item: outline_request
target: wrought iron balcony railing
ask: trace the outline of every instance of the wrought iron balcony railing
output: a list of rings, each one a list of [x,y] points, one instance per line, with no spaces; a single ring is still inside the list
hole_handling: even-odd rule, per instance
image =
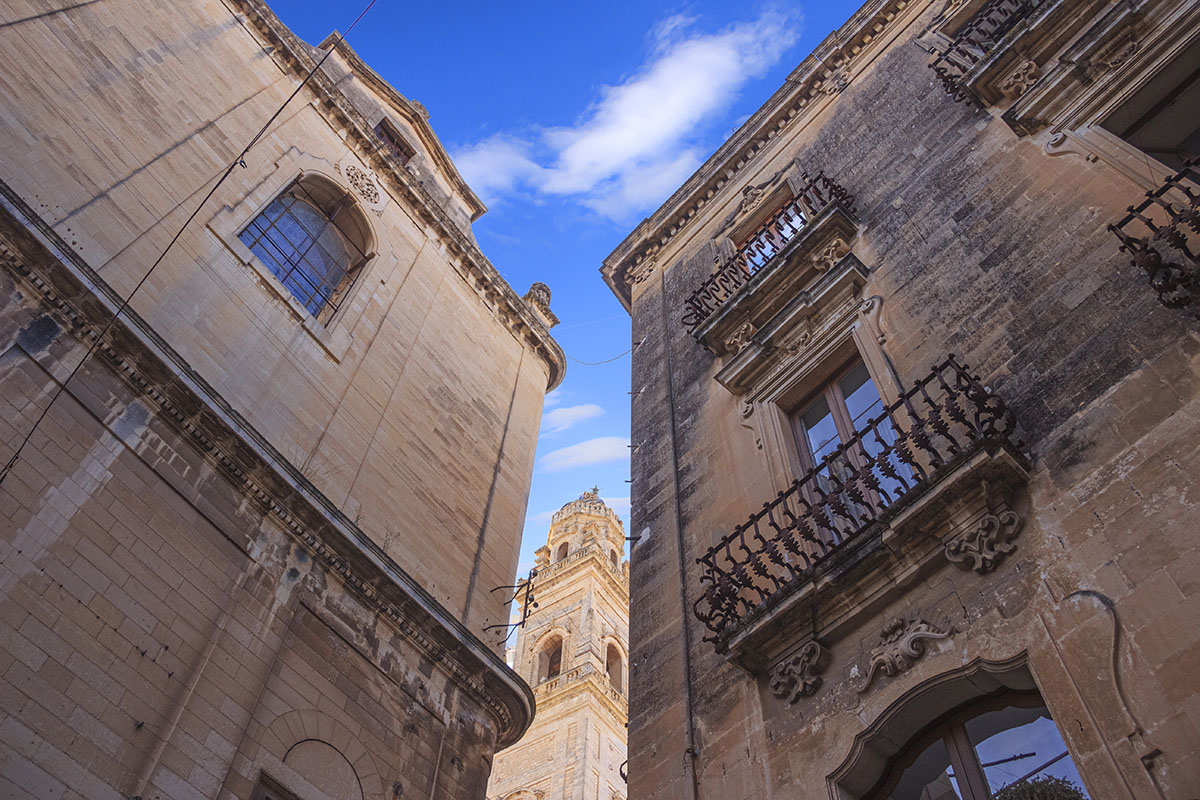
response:
[[[789,587],[796,587],[835,554],[846,551],[870,526],[887,521],[970,456],[988,446],[1007,443],[1016,423],[1003,400],[951,356],[866,423],[846,442],[726,536],[700,558],[702,593],[692,608],[712,633],[704,638],[723,650],[728,636],[747,616]]]
[[[1120,250],[1130,254],[1133,266],[1145,272],[1161,303],[1168,308],[1177,309],[1191,308],[1192,312],[1200,316],[1200,157],[1186,162],[1181,170],[1170,177],[1157,189],[1146,193],[1145,199],[1135,206],[1130,206],[1125,217],[1108,227],[1121,241]]]
[[[991,53],[1010,30],[1034,11],[1045,0],[988,0],[930,65],[946,90],[958,102],[970,96],[964,84],[964,80],[971,70]]]
[[[837,201],[852,213],[854,198],[841,186],[830,179],[821,171],[814,177],[805,176],[806,180],[802,191],[753,231],[742,246],[695,290],[685,303],[686,312],[681,322],[693,330],[713,314],[759,271],[773,260],[775,256],[828,205]]]

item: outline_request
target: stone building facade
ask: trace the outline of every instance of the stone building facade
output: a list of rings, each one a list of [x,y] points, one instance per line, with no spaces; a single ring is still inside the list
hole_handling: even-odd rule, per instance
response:
[[[34,2],[6,6],[0,97],[0,462],[29,440],[0,485],[0,796],[44,798],[483,798],[494,752],[520,738],[533,715],[533,694],[501,659],[502,643],[488,626],[507,622],[508,608],[493,588],[513,581],[544,393],[561,381],[565,360],[547,330],[555,321],[543,284],[518,297],[478,249],[469,226],[485,209],[453,167],[420,103],[402,97],[334,36],[316,49],[298,40],[260,0],[160,2],[75,3],[53,12]]]
[[[633,319],[632,468],[630,796],[640,798],[1025,798],[1056,786],[1056,797],[1193,799],[1200,784],[1200,541],[1196,536],[1200,475],[1199,115],[1200,5],[1178,0],[870,0],[796,68],[773,96],[681,187],[606,259],[601,273]]]
[[[518,632],[513,658],[514,669],[532,686],[537,705],[537,716],[520,742],[496,756],[487,794],[491,800],[622,800],[626,797],[623,771],[626,755],[629,595],[629,562],[622,559],[625,531],[618,515],[603,502],[594,488],[554,513],[546,545],[539,549],[528,595],[518,595],[527,618]]]

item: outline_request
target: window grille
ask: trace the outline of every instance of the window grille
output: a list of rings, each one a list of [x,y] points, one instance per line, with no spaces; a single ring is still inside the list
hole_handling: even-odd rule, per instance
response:
[[[353,199],[345,190],[313,180],[299,179],[272,201],[238,237],[304,307],[320,322],[329,323],[367,259],[365,228]]]

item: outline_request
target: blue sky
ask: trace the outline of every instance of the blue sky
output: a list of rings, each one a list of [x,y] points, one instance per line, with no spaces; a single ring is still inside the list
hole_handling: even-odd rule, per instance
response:
[[[565,383],[547,398],[524,534],[520,571],[531,567],[534,549],[544,544],[550,513],[594,485],[629,524],[629,355],[598,367],[579,364],[610,359],[631,347],[629,318],[599,277],[600,262],[642,218],[648,215],[764,101],[813,47],[857,9],[857,3],[829,2],[807,6],[709,2],[610,1],[606,3],[492,2],[421,4],[379,0],[347,41],[398,92],[425,105],[436,132],[489,210],[473,227],[482,249],[519,294],[537,279],[549,285],[560,324],[552,332],[570,358]],[[303,0],[273,0],[272,7],[299,36],[315,44],[334,28],[346,29],[362,6]]]

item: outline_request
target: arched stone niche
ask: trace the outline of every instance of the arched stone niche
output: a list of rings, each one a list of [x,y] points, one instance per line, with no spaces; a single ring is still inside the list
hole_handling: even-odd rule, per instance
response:
[[[296,743],[288,751],[283,760],[284,764],[292,769],[306,781],[329,797],[350,800],[364,800],[364,795],[359,778],[352,764],[339,750],[328,743],[317,739],[308,739]]]

